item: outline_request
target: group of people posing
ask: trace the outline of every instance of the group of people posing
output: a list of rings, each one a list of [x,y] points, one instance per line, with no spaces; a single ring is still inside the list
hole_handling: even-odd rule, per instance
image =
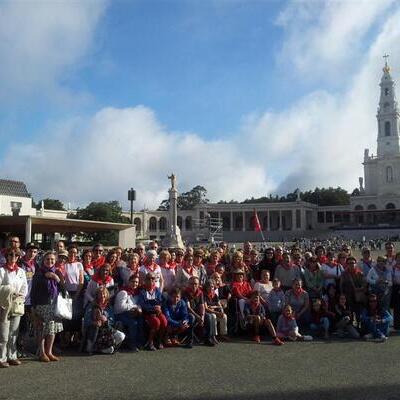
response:
[[[250,242],[245,242],[242,249],[230,249],[225,242],[211,248],[159,249],[157,242],[151,242],[147,249],[141,244],[129,251],[118,247],[106,250],[100,243],[82,251],[73,243],[68,246],[61,240],[54,251],[41,252],[35,243],[28,243],[22,251],[18,237],[10,237],[8,246],[0,254],[0,367],[18,366],[26,349],[27,337],[34,335],[37,345],[37,356],[41,362],[59,361],[59,357],[53,350],[55,339],[59,348],[78,346],[85,353],[113,353],[122,346],[127,351],[137,352],[142,349],[153,351],[168,346],[182,346],[191,348],[195,342],[213,346],[239,335],[248,335],[259,344],[263,335],[270,337],[274,345],[282,345],[287,341],[309,341],[316,337],[327,339],[332,335],[384,342],[388,338],[391,325],[396,330],[400,330],[400,253],[396,254],[393,242],[386,242],[384,255],[372,260],[369,248],[362,249],[362,258],[358,260],[351,254],[351,248],[345,244],[337,254],[321,245],[303,251],[295,245],[288,248],[268,247],[260,254]],[[67,299],[72,305],[72,311],[65,320],[60,315],[61,299]]]

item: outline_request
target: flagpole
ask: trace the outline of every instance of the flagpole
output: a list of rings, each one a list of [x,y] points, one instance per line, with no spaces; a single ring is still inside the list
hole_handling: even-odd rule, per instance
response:
[[[259,228],[259,231],[261,235],[262,239],[264,245],[266,245],[266,242],[261,225],[258,217],[256,209],[254,207],[254,217],[256,222],[256,226]]]

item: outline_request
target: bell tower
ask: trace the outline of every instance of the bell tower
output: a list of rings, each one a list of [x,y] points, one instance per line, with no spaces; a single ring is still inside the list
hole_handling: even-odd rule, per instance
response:
[[[378,129],[377,146],[377,156],[380,157],[391,156],[400,154],[399,123],[400,114],[395,94],[395,83],[391,76],[387,60],[389,56],[385,54],[385,65],[383,69],[383,73],[380,84],[380,99],[377,114]]]

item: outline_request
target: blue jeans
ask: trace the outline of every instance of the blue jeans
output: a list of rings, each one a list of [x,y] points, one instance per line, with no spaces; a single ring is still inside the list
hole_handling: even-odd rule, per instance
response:
[[[321,318],[321,319],[319,324],[312,323],[310,324],[310,328],[315,331],[323,330],[325,331],[329,330],[330,324],[330,322],[328,318],[326,317]]]
[[[366,332],[367,334],[371,334],[376,338],[380,338],[383,336],[389,337],[389,328],[390,324],[389,322],[381,323],[375,323],[370,320],[366,320],[363,324],[363,328]]]
[[[116,320],[121,322],[128,330],[128,339],[129,347],[132,349],[136,348],[144,343],[143,326],[143,321],[142,317],[134,317],[129,311],[116,315]]]

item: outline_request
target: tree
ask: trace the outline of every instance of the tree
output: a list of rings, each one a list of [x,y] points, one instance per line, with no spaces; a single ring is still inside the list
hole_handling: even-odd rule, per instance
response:
[[[129,218],[122,216],[122,208],[118,201],[110,201],[108,202],[91,202],[86,208],[78,208],[75,214],[69,214],[67,218],[108,222],[123,223],[128,223],[130,222]],[[118,233],[114,231],[108,232],[100,232],[88,233],[84,235],[85,237],[93,242],[100,242],[106,245],[116,245],[118,242]]]
[[[41,208],[41,204],[43,200],[44,203],[44,207],[45,209],[54,210],[66,211],[64,207],[64,205],[60,200],[47,198],[42,200],[40,200],[36,205],[36,207],[39,211]]]
[[[200,204],[207,204],[209,201],[206,196],[207,196],[207,190],[203,186],[197,185],[188,192],[183,193],[179,195],[178,194],[177,205],[178,208],[184,210],[189,210]],[[167,199],[162,201],[158,209],[161,211],[165,211],[169,209],[169,199]]]
[[[316,187],[313,191],[300,192],[300,198],[301,200],[322,206],[346,205],[350,204],[350,196],[348,192],[340,187],[336,188],[328,187],[330,188],[320,188]],[[293,202],[297,200],[297,192],[295,191],[283,196],[279,197],[278,195],[266,197],[254,198],[247,199],[242,202],[243,204],[270,203],[289,202]]]

